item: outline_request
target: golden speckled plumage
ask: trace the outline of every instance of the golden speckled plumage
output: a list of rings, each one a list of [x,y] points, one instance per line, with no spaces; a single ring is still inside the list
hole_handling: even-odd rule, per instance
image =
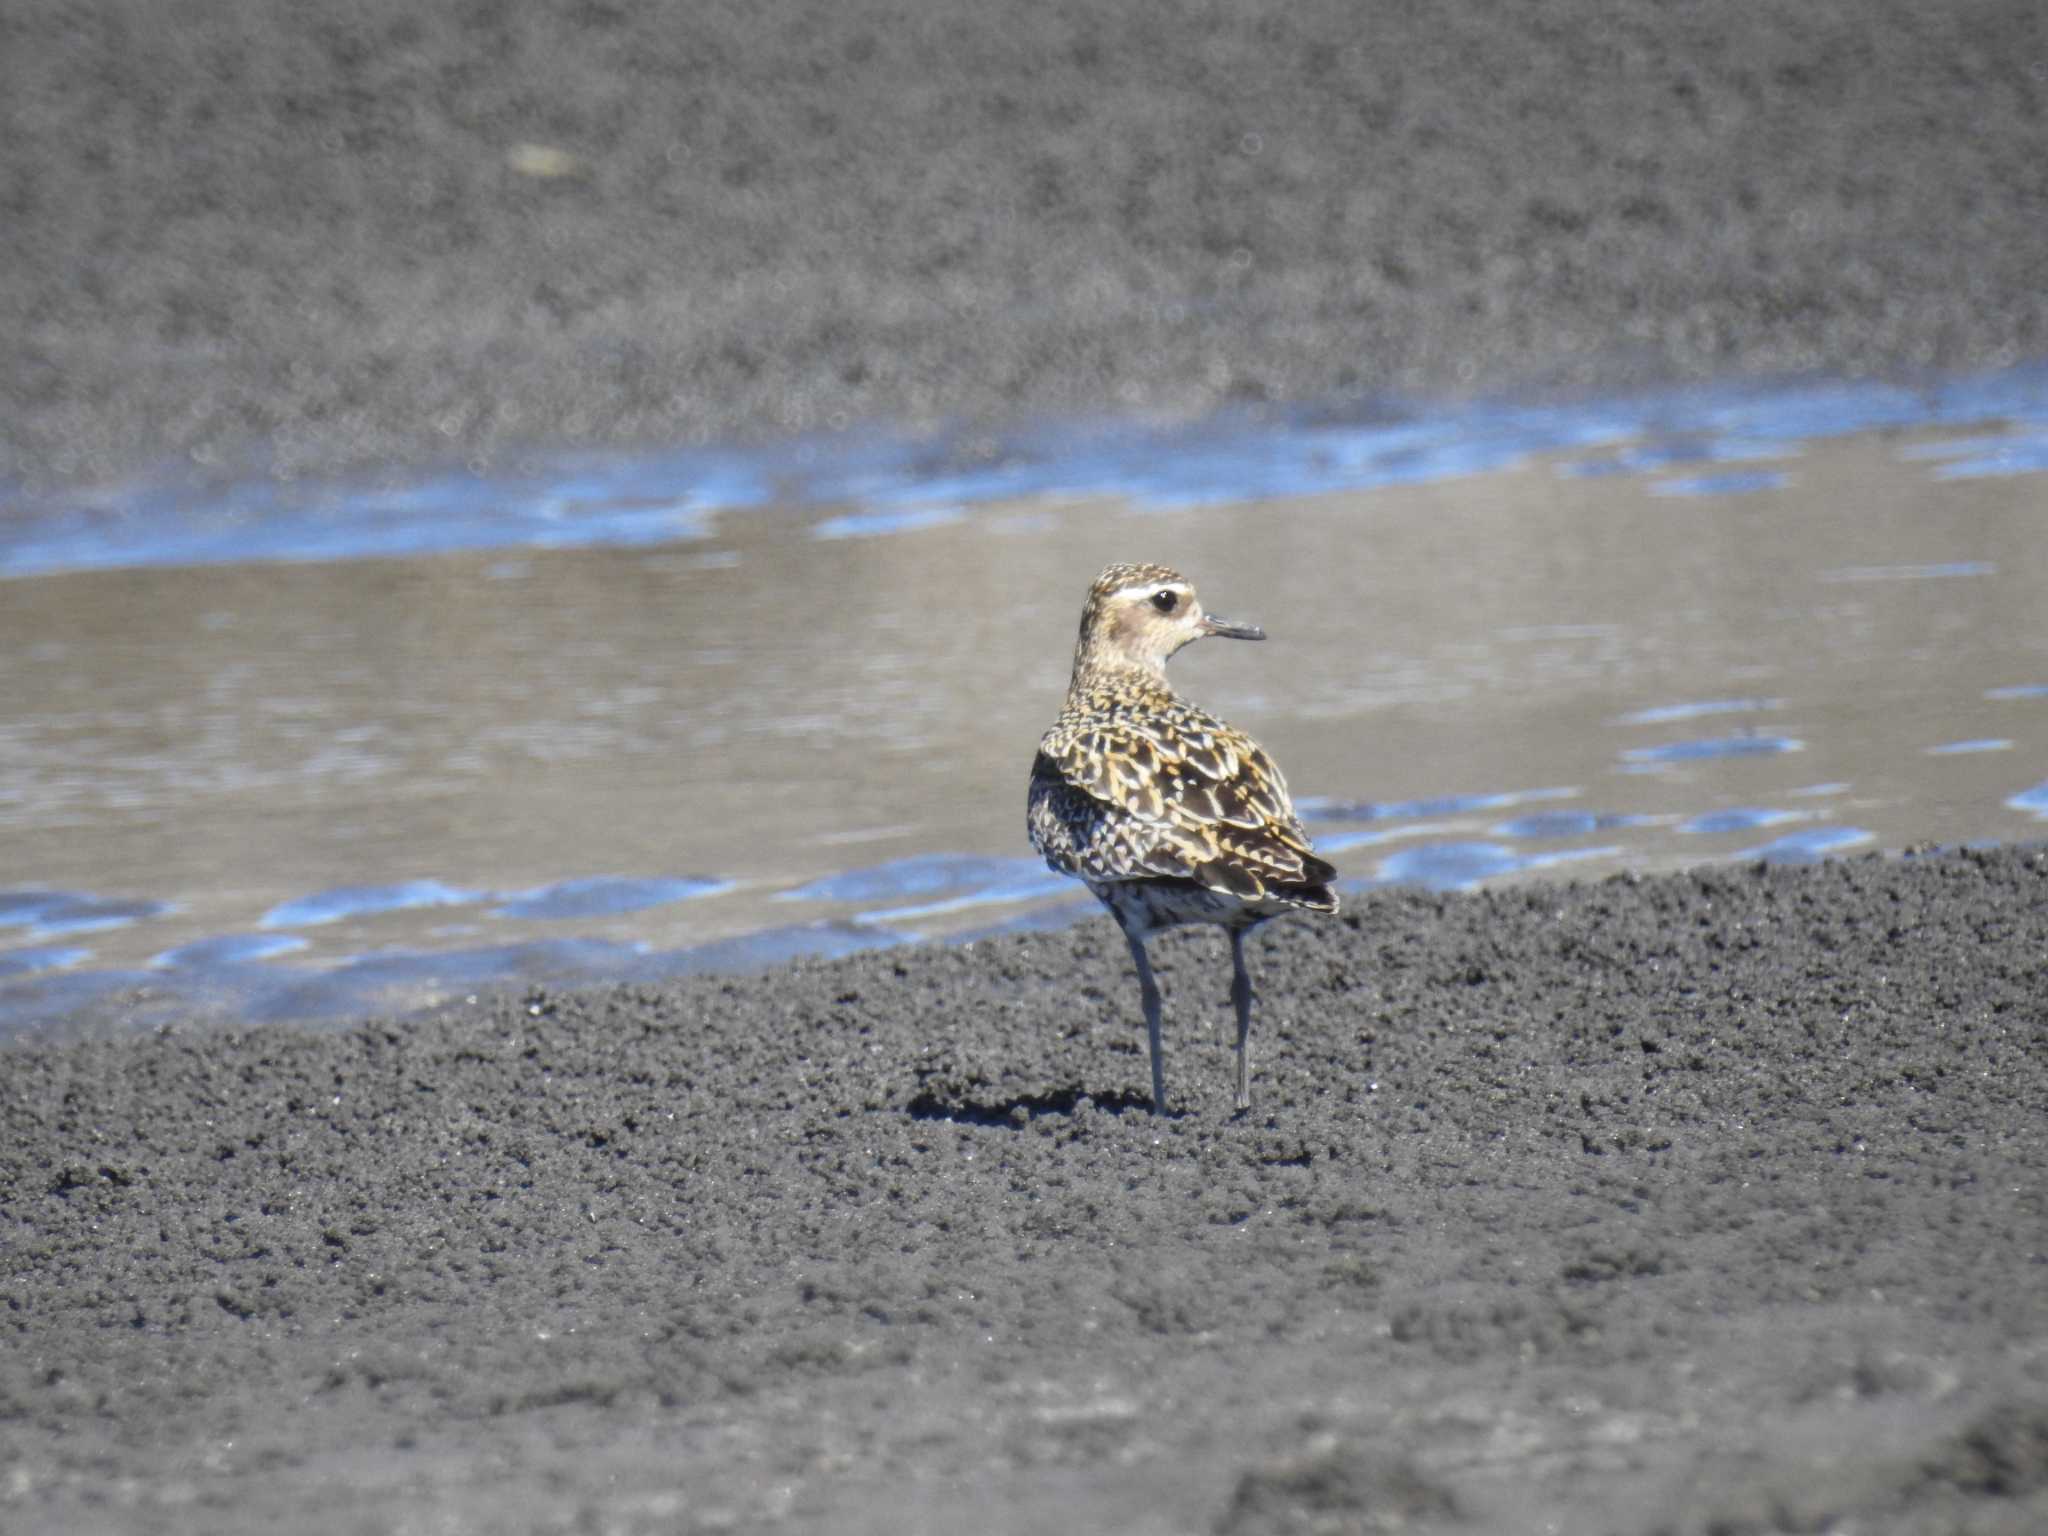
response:
[[[1335,913],[1334,868],[1314,854],[1277,765],[1248,735],[1176,697],[1165,677],[1164,661],[1183,645],[1206,634],[1261,640],[1260,630],[1207,616],[1186,579],[1163,565],[1112,565],[1092,585],[1084,610],[1066,706],[1038,746],[1026,813],[1032,842],[1051,868],[1083,880],[1115,915],[1129,940],[1143,991],[1152,1046],[1155,1109],[1165,1111],[1156,992],[1143,946],[1151,934],[1182,923],[1216,924],[1232,936],[1239,1027],[1238,1105],[1248,1108],[1247,1043],[1251,986],[1242,961],[1243,933],[1291,909]]]
[[[1253,904],[1267,899],[1333,912],[1336,899],[1317,888],[1335,876],[1333,868],[1315,857],[1292,807],[1283,777],[1268,755],[1244,733],[1164,691],[1094,689],[1073,697],[1041,741],[1033,772],[1030,821],[1034,844],[1052,868],[1094,884],[1147,879],[1188,880]]]

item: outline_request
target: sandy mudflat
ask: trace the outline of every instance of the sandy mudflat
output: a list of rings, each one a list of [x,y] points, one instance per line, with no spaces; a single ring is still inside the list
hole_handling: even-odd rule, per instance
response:
[[[1554,385],[1604,387],[1710,374],[1990,368],[2048,352],[2048,12],[2034,0],[1774,0],[1739,6],[1572,0],[1544,4],[1284,4],[797,0],[777,4],[421,6],[414,0],[284,0],[252,8],[184,0],[16,0],[0,22],[0,479],[95,480],[170,458],[298,470],[444,457],[504,463],[527,443],[666,444],[893,422],[1141,411]]]
[[[2040,849],[1757,869],[1455,897],[1372,895],[1337,922],[1283,924],[1257,942],[1265,996],[1254,1114],[1230,1118],[1225,948],[1210,934],[1161,943],[1176,1117],[1152,1118],[1126,956],[1108,925],[662,988],[514,999],[334,1036],[266,1032],[10,1051],[0,1078],[0,1179],[6,1220],[0,1524],[23,1531],[1314,1531],[2033,1532],[2048,1524],[2048,857]]]
[[[0,1056],[0,1529],[46,1532],[918,1530],[2036,1533],[2048,1511],[2048,862],[2016,851],[1433,898],[1386,896],[1263,936],[1258,1112],[1230,1119],[1222,947],[1211,935],[1161,945],[1178,1119],[1152,1119],[1126,956],[1105,926],[659,989],[510,1000],[395,1029],[151,1038]],[[1766,372],[1990,367],[2048,352],[2048,15],[2036,4],[1557,5],[986,7],[978,4],[625,7],[210,6],[10,4],[0,38],[0,477],[88,481],[173,459],[294,469],[511,454],[532,443],[661,443],[962,414],[987,418]]]

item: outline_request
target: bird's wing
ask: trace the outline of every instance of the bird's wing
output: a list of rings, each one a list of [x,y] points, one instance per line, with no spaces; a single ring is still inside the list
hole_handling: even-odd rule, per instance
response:
[[[1198,710],[1183,706],[1155,717],[1087,717],[1061,721],[1042,738],[1033,797],[1065,788],[1070,822],[1093,821],[1093,837],[1079,840],[1114,852],[1121,871],[1104,868],[1097,878],[1182,877],[1254,901],[1270,887],[1323,883],[1335,877],[1334,867],[1316,857],[1292,807],[1284,779],[1270,757],[1244,733]]]

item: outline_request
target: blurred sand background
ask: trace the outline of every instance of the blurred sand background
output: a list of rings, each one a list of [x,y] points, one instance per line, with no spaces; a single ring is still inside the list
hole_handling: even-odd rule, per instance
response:
[[[1224,402],[1344,402],[1505,389],[1608,388],[1735,372],[1889,372],[1995,366],[2048,352],[2048,14],[2031,2],[1661,5],[1594,0],[1529,5],[1076,3],[996,7],[960,0],[525,6],[16,0],[0,21],[0,478],[96,481],[172,459],[297,473],[424,458],[496,463],[527,444],[677,444],[893,424],[1134,412],[1195,415]]]

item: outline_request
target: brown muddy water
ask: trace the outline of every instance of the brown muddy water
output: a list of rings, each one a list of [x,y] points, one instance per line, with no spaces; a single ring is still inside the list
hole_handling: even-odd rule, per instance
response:
[[[116,1029],[207,1015],[312,1019],[411,1007],[508,979],[647,975],[1064,918],[1080,893],[1035,866],[1023,833],[1024,782],[1037,736],[1059,707],[1081,595],[1110,560],[1167,561],[1191,575],[1214,610],[1265,625],[1268,644],[1195,646],[1173,666],[1179,689],[1265,741],[1346,880],[1439,885],[2042,836],[2048,824],[2048,476],[2038,471],[2039,425],[1995,422],[1751,444],[1704,467],[1627,440],[1526,455],[1509,467],[1403,484],[1193,504],[1053,491],[867,521],[840,505],[778,501],[692,520],[681,541],[636,548],[520,548],[381,558],[60,571],[0,583],[0,1032],[91,1014]]]

